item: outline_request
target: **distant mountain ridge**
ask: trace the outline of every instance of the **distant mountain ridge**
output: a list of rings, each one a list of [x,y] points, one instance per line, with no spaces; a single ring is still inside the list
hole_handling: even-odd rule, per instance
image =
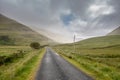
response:
[[[111,32],[106,35],[120,35],[120,26]]]
[[[40,44],[47,44],[49,42],[50,43],[54,43],[54,41],[38,33],[34,31],[30,28],[20,23],[5,16],[1,14],[0,15],[0,36],[5,37],[6,36],[13,40],[15,45],[28,45],[32,42],[40,42]]]

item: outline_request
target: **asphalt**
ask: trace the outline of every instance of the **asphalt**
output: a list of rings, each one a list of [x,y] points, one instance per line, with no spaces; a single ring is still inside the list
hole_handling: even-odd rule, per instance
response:
[[[80,70],[78,69],[74,66],[68,62],[56,53],[51,49],[49,48],[45,48],[47,49],[42,61],[41,65],[36,75],[36,76],[35,80],[93,80],[93,78],[89,76]]]

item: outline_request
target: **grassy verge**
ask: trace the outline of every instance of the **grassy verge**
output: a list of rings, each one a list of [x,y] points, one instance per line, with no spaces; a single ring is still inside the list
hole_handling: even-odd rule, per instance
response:
[[[1,56],[4,55],[8,55],[8,56],[12,54],[17,50],[24,50],[25,52],[25,54],[22,58],[16,59],[12,62],[6,65],[5,63],[5,65],[1,65],[0,68],[0,80],[28,80],[26,79],[30,80],[30,77],[33,76],[32,71],[33,73],[35,69],[39,62],[42,57],[42,54],[43,56],[45,50],[44,49],[40,50],[33,50],[27,46],[20,46],[22,47],[18,46],[20,47],[16,46],[4,46],[4,48],[2,47],[0,47],[1,51]]]
[[[34,75],[39,64],[45,52],[45,50],[43,49],[38,53],[36,54],[29,60],[20,68],[18,69],[13,79],[16,80],[33,80],[34,79]]]
[[[96,54],[97,55],[87,53],[85,54],[81,54],[69,52],[65,52],[67,51],[65,50],[70,51],[73,49],[56,47],[54,48],[56,51],[57,52],[68,61],[74,65],[81,70],[82,70],[89,75],[90,75],[96,80],[119,80],[120,78],[119,67],[116,67],[118,65],[114,66],[116,65],[112,65],[113,64],[119,64],[119,62],[116,62],[116,59],[117,58],[118,60],[117,61],[119,61],[119,55],[118,57],[116,57],[114,55],[112,57],[108,54],[104,55],[106,54],[102,55],[104,54],[98,54],[100,55]],[[107,63],[111,61],[107,60],[107,59],[111,59],[114,61],[112,61],[111,66],[108,64]],[[117,53],[116,55],[118,55]],[[105,59],[103,59],[104,57]],[[100,59],[97,59],[98,58]]]
[[[36,74],[38,70],[41,63],[42,59],[43,58],[46,51],[45,48],[44,48],[39,56],[36,56],[36,59],[34,63],[35,64],[31,71],[30,76],[29,74],[28,80],[35,80]]]

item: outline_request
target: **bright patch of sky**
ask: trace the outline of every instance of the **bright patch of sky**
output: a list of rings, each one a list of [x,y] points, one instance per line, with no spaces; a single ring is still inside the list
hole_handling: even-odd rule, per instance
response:
[[[96,18],[94,17],[99,17],[101,15],[108,15],[113,13],[114,11],[114,10],[113,6],[112,6],[107,3],[109,1],[107,0],[102,1],[104,0],[101,1],[99,0],[96,0],[94,4],[90,5],[90,7],[88,9],[89,13],[90,11],[91,17]]]

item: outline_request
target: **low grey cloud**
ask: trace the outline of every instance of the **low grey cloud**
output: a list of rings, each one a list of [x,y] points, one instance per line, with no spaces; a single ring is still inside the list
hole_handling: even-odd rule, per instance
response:
[[[47,36],[54,39],[54,40],[58,41],[58,36],[59,38],[59,42],[71,42],[73,37],[73,34],[77,34],[78,38],[87,38],[95,36],[101,36],[105,35],[111,31],[116,28],[120,25],[120,8],[119,3],[120,5],[120,0],[0,0],[0,13],[1,13],[20,22],[29,26],[35,30],[41,33],[40,30],[43,29],[53,33],[56,34],[57,38],[52,38],[54,37],[47,34],[46,36]],[[61,41],[60,39],[61,37]]]

